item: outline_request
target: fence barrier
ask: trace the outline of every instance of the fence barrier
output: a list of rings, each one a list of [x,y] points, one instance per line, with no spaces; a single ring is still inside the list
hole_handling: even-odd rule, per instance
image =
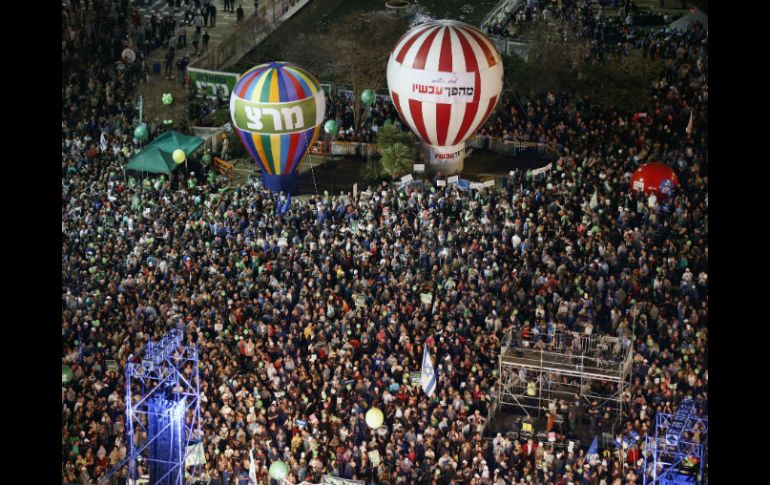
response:
[[[279,27],[282,23],[306,5],[311,0],[282,0],[273,8],[259,8],[242,21],[240,25],[206,54],[191,63],[190,67],[217,71],[235,62],[241,58]]]
[[[516,12],[525,5],[524,0],[502,0],[484,19],[481,24],[481,30],[488,35],[499,52],[509,55],[515,54],[521,57],[526,58],[529,48],[527,43],[515,40],[506,39],[492,35],[490,32],[490,24],[502,22],[511,12]]]
[[[220,174],[232,179],[234,168],[233,164],[225,161],[217,157],[213,157],[213,168]]]

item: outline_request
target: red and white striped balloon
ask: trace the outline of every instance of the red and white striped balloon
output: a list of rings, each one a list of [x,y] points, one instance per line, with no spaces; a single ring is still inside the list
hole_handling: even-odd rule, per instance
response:
[[[459,172],[462,168],[465,140],[476,132],[490,115],[499,99],[503,82],[503,69],[501,57],[494,45],[479,29],[464,23],[451,20],[435,20],[416,26],[399,40],[390,55],[387,71],[387,81],[392,100],[401,118],[432,150],[431,165],[441,165],[440,172]]]

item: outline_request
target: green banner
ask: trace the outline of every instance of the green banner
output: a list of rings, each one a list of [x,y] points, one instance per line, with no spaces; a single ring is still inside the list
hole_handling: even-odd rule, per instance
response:
[[[258,103],[244,100],[235,96],[234,122],[238,128],[252,133],[269,134],[284,134],[304,131],[316,125],[316,97],[311,97],[298,101],[282,103]]]
[[[194,87],[196,97],[202,97],[204,92],[207,98],[215,98],[219,89],[223,99],[229,99],[230,94],[233,90],[240,75],[234,73],[210,71],[194,68],[188,68],[188,74]]]
[[[331,98],[332,92],[332,84],[330,83],[320,83],[320,85],[324,92],[327,100]]]

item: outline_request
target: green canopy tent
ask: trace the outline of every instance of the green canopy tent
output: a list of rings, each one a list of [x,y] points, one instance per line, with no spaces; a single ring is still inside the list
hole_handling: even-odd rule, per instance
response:
[[[188,136],[175,131],[169,131],[159,136],[133,157],[126,166],[126,169],[141,172],[160,173],[170,175],[178,166],[174,161],[172,157],[174,150],[179,149],[183,150],[188,157],[192,153],[203,144],[204,140],[196,136]]]

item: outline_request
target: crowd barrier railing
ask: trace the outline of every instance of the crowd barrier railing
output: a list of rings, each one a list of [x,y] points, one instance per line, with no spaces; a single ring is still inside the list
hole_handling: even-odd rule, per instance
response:
[[[502,0],[484,19],[481,24],[481,30],[488,35],[499,52],[504,53],[508,55],[515,54],[525,58],[529,50],[529,45],[524,42],[502,38],[491,34],[489,29],[492,24],[504,21],[507,15],[520,9],[525,5],[525,0]]]
[[[212,70],[219,70],[240,59],[281,25],[284,21],[312,0],[282,0],[275,8],[275,12],[270,8],[266,8],[263,15],[259,14],[260,9],[253,11],[251,15],[243,20],[240,25],[206,54],[191,62],[190,67]]]

